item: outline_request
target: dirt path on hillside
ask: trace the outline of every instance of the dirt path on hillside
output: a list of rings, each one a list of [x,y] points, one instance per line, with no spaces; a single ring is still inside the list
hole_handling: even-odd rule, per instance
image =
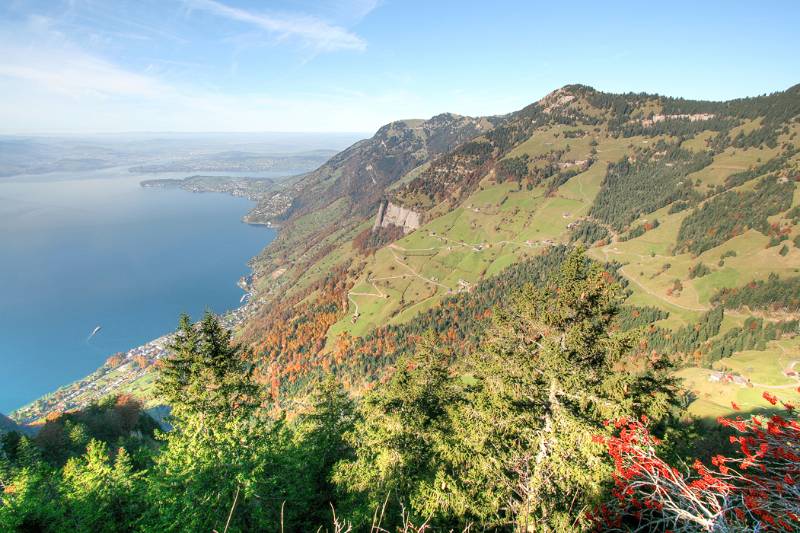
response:
[[[373,286],[376,292],[375,293],[348,291],[348,299],[355,306],[354,319],[360,316],[360,308],[353,296],[363,296],[387,299],[388,295],[382,291],[375,282],[396,279],[407,279],[409,276],[418,278],[427,283],[446,289],[448,294],[452,293],[453,289],[432,279],[427,278],[420,274],[409,265],[405,263],[392,251],[393,258],[399,265],[406,269],[409,273],[400,275],[375,278],[368,278],[367,282]],[[436,295],[434,294],[412,305],[411,307],[418,305]]]
[[[540,241],[532,241],[523,243],[506,240],[499,241],[492,243],[483,243],[473,244],[453,241],[443,236],[435,236],[443,241],[453,243],[437,247],[421,248],[406,248],[393,243],[388,246],[395,262],[405,269],[409,274],[372,278],[368,278],[367,282],[373,286],[376,293],[349,291],[347,295],[349,301],[353,303],[355,310],[353,314],[354,318],[360,316],[360,308],[353,296],[375,297],[385,299],[389,296],[374,282],[397,279],[404,279],[409,276],[417,278],[426,283],[445,289],[447,294],[454,294],[456,290],[444,284],[422,275],[411,266],[401,260],[395,252],[395,250],[402,252],[412,252],[435,251],[456,246],[471,248],[474,253],[481,252],[484,248],[499,245],[511,245],[530,248],[535,248],[551,246],[551,244]],[[404,311],[421,304],[435,296],[434,294],[408,307]]]
[[[710,309],[707,307],[691,307],[675,302],[671,301],[644,285],[634,278],[627,274],[624,270],[625,267],[619,267],[619,272],[623,274],[627,279],[635,284],[645,292],[661,300],[670,305],[691,311],[700,311],[704,312]]]
[[[377,293],[372,293],[349,291],[348,294],[348,300],[354,304],[355,308],[354,316],[359,316],[359,305],[351,296],[366,296],[384,298],[388,298],[388,295],[383,292],[375,282],[376,280],[403,278],[405,276],[391,276],[393,277],[381,278],[368,278],[367,282],[371,284]]]
[[[443,284],[423,276],[416,271],[410,266],[405,263],[392,251],[393,258],[398,264],[406,269],[414,276],[426,282],[443,288],[450,292],[453,290],[451,288]]]
[[[800,382],[800,377],[796,376],[793,376],[796,381],[795,383],[780,385],[769,385],[751,381],[749,382],[752,386],[761,388],[778,390],[783,389],[789,389],[796,388]],[[787,378],[791,377],[786,374],[794,371],[795,367],[800,361],[800,360],[792,360],[782,372]],[[782,345],[778,344],[778,346],[784,354],[788,354],[787,350]]]

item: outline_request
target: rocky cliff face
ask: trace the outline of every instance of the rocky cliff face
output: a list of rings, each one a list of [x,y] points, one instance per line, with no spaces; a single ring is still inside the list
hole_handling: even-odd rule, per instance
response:
[[[387,227],[391,225],[402,227],[406,234],[419,228],[421,223],[421,214],[415,211],[389,202],[382,202],[378,210],[375,222],[373,226],[373,230],[383,227]]]
[[[428,120],[403,120],[390,123],[380,128],[373,137],[358,142],[335,156],[315,171],[289,179],[285,187],[261,200],[249,217],[247,222],[277,225],[283,228],[271,245],[251,263],[259,278],[265,279],[264,274],[286,266],[290,261],[293,266],[278,283],[286,284],[303,275],[304,269],[331,244],[328,238],[336,232],[344,233],[372,218],[381,202],[386,199],[389,188],[410,171],[448,152],[464,142],[491,131],[494,126],[489,118],[476,118],[442,113]],[[419,225],[419,218],[407,213],[396,212],[393,208],[390,219],[400,221],[404,228]],[[294,223],[314,212],[314,224]]]
[[[353,209],[371,211],[383,195],[387,187],[414,168],[468,140],[491,129],[492,125],[487,119],[467,117],[446,113],[427,120],[403,120],[390,123],[380,128],[372,138],[360,141],[332,158],[318,169],[301,177],[289,189],[280,192],[291,197],[291,208],[282,215],[289,218],[320,208],[342,198],[346,199]]]

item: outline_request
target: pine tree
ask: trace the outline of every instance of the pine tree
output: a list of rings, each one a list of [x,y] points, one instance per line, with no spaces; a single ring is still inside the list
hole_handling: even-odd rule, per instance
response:
[[[644,414],[661,419],[671,410],[672,382],[660,368],[637,374],[625,371],[621,363],[634,342],[633,334],[612,332],[612,326],[622,295],[611,276],[577,250],[566,259],[559,274],[544,288],[528,287],[511,306],[498,310],[495,326],[471,361],[476,382],[462,411],[454,418],[461,456],[469,459],[458,466],[460,473],[452,490],[471,501],[466,518],[516,526],[522,530],[536,529],[553,531],[574,528],[582,506],[598,497],[611,472],[600,447],[592,437],[603,430],[603,420],[627,414]]]
[[[180,316],[178,328],[169,347],[170,355],[167,359],[164,359],[156,386],[157,395],[168,405],[172,405],[182,400],[184,392],[190,381],[194,378],[193,372],[194,368],[193,361],[196,356],[198,340],[198,332],[192,323],[190,317],[185,313]]]
[[[305,455],[304,468],[309,477],[315,497],[309,510],[309,524],[316,527],[330,522],[330,506],[338,507],[337,500],[342,491],[337,491],[331,479],[334,465],[340,461],[352,459],[353,449],[345,439],[345,435],[353,430],[356,420],[355,403],[332,374],[328,374],[321,382],[311,397],[311,409],[307,414],[303,415],[298,425],[299,447]]]
[[[207,314],[198,326],[183,319],[174,346],[176,356],[167,360],[165,366],[168,371],[161,379],[159,389],[170,402],[173,431],[163,436],[166,445],[150,475],[149,496],[153,506],[145,521],[146,529],[164,531],[220,531],[277,530],[283,500],[290,500],[293,506],[302,508],[306,498],[297,487],[305,482],[299,472],[290,435],[283,420],[272,421],[262,417],[257,411],[263,396],[253,377],[253,369],[242,346],[232,342],[231,335],[212,314]]]
[[[386,518],[382,526],[388,528],[403,508],[419,517],[428,518],[437,507],[434,502],[440,486],[449,478],[446,455],[453,446],[450,440],[450,412],[458,404],[460,396],[458,384],[450,375],[447,354],[442,352],[428,335],[411,358],[399,361],[395,372],[388,383],[364,399],[361,409],[361,418],[347,438],[355,451],[355,459],[339,463],[335,470],[334,479],[339,486],[350,492],[356,503],[349,514],[357,522],[369,522],[375,511],[384,508],[384,503],[389,502],[383,513]]]
[[[253,368],[250,358],[241,345],[232,342],[231,332],[224,328],[213,314],[207,312],[199,324],[192,324],[188,316],[183,315],[171,347],[171,356],[165,360],[157,385],[158,395],[171,407],[173,417],[190,417],[199,413],[204,418],[229,418],[236,415],[247,419],[260,404],[258,387],[252,378]]]
[[[54,532],[59,531],[64,521],[64,508],[60,492],[58,471],[49,466],[42,458],[40,452],[34,443],[26,437],[22,437],[16,444],[14,454],[14,465],[7,464],[2,482],[4,487],[0,494],[0,531],[31,531]]]
[[[106,444],[93,439],[88,445],[85,456],[79,459],[75,458],[69,460],[63,470],[62,490],[64,494],[64,505],[67,511],[66,528],[76,531],[109,532],[135,531],[137,520],[144,510],[144,501],[141,481],[142,475],[133,471],[130,457],[124,448],[119,448],[114,459],[110,457]]]

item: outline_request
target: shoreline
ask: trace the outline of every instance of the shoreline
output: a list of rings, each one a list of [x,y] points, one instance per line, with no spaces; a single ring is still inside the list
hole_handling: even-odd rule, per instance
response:
[[[152,372],[158,361],[169,354],[169,345],[176,333],[170,332],[123,352],[112,353],[99,368],[85,377],[63,385],[54,391],[32,401],[9,413],[8,417],[22,425],[34,424],[52,412],[66,412],[84,407],[92,400],[98,400],[115,392],[125,392],[127,386],[132,385]],[[257,310],[264,300],[255,298],[255,293],[249,281],[243,283],[244,279],[252,280],[252,273],[241,277],[237,285],[244,290],[242,298],[243,304],[218,315],[223,326],[230,330],[239,326]]]
[[[169,353],[168,347],[174,335],[172,331],[124,351],[109,354],[104,362],[93,372],[79,379],[72,381],[9,412],[7,416],[22,426],[38,422],[49,414],[55,412],[66,412],[84,407],[92,402],[114,393],[124,393],[139,390],[138,383],[152,373],[158,361]],[[238,305],[217,314],[223,326],[232,330],[243,324],[266,301],[262,298],[257,298],[253,282],[255,273],[250,265],[256,255],[245,263],[247,273],[240,277],[236,284],[243,292]],[[247,225],[264,227],[277,231],[278,227],[267,223],[244,220],[256,206],[254,204],[249,211],[239,219]],[[261,250],[269,246],[271,240]],[[256,204],[255,200],[247,199]]]

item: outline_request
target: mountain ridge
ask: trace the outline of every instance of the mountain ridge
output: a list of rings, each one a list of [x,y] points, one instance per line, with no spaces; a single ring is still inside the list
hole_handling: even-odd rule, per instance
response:
[[[372,138],[359,141],[313,171],[296,177],[258,202],[265,204],[281,194],[283,211],[263,209],[260,220],[280,226],[278,238],[253,261],[253,287],[263,304],[238,334],[252,348],[261,379],[279,399],[298,395],[326,369],[336,369],[356,391],[382,378],[400,351],[409,349],[404,336],[441,311],[457,299],[480,293],[480,287],[557,246],[584,243],[593,258],[613,265],[630,291],[626,305],[639,316],[652,317],[651,347],[675,351],[690,389],[709,390],[710,373],[722,364],[737,368],[751,341],[728,336],[756,314],[728,311],[710,338],[678,346],[667,337],[679,338],[683,328],[706,322],[715,293],[774,275],[789,279],[800,269],[800,233],[793,209],[800,204],[796,183],[800,167],[797,134],[800,130],[800,84],[772,94],[723,102],[705,102],[637,93],[609,94],[575,83],[556,90],[520,110],[493,117],[466,117],[444,113],[427,120],[400,120],[382,126]],[[738,214],[723,207],[729,193],[766,208],[748,214],[753,220],[729,222],[731,230],[698,255],[678,248],[680,235],[698,235]],[[789,378],[782,373],[798,347],[789,330],[767,340],[754,352],[771,361],[769,379],[783,386]],[[374,223],[384,201],[415,212],[420,226],[408,232]],[[449,327],[432,324],[437,333],[455,343],[468,342],[473,333],[458,329],[457,320]],[[725,408],[720,402],[698,397],[699,414]],[[746,391],[713,389],[722,398],[746,396]],[[464,301],[471,313],[490,314],[490,308]],[[767,310],[764,326],[786,322]],[[761,201],[782,196],[791,195],[789,203]]]

